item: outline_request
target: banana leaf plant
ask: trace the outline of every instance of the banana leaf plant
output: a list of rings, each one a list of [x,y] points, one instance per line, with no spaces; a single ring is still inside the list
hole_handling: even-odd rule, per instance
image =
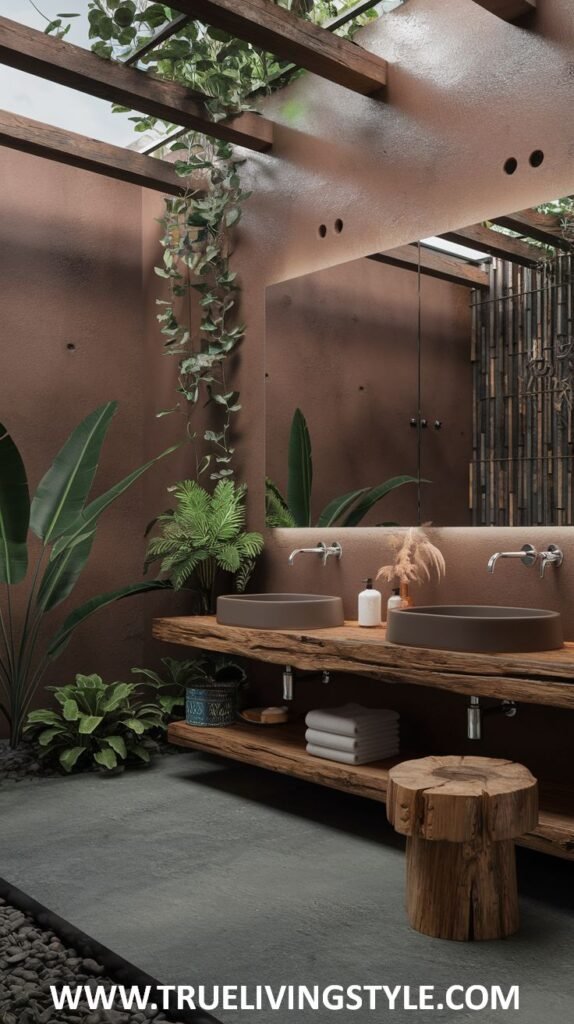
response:
[[[332,499],[321,512],[315,525],[312,520],[312,497],[313,475],[312,443],[306,419],[300,409],[296,409],[291,426],[288,453],[288,473],[287,494],[285,498],[274,482],[268,478],[266,482],[266,525],[270,527],[310,527],[357,526],[372,508],[388,494],[406,484],[419,484],[419,478],[408,475],[395,476],[376,486],[356,489]],[[384,523],[381,525],[398,525],[393,523]],[[426,484],[430,481],[420,480]]]
[[[134,583],[95,597],[72,611],[52,634],[47,636],[43,628],[46,617],[71,594],[90,556],[100,515],[158,460],[175,449],[169,449],[132,472],[94,500],[88,500],[97,469],[102,445],[117,407],[117,402],[108,402],[87,416],[71,434],[40,482],[31,502],[25,467],[18,448],[6,428],[0,425],[0,584],[5,584],[5,602],[0,607],[0,710],[9,722],[11,746],[17,746],[21,738],[23,725],[31,702],[49,664],[61,654],[75,629],[97,610],[131,595],[169,587],[169,583],[157,580]],[[33,570],[28,573],[28,540],[29,530],[42,542]],[[27,593],[23,601],[19,592],[16,612],[15,589],[28,578]]]

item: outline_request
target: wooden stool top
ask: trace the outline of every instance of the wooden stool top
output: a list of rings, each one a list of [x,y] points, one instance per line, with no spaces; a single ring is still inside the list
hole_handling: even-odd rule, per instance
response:
[[[390,769],[387,799],[387,817],[397,832],[410,836],[418,836],[428,840],[466,842],[485,836],[494,841],[513,839],[534,829],[538,820],[538,798],[537,781],[525,766],[507,760],[472,756],[432,756],[403,762]]]

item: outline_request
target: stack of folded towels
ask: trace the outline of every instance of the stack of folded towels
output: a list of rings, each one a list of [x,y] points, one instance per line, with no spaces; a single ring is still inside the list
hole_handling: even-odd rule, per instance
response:
[[[311,755],[351,765],[358,765],[394,756],[399,752],[399,714],[392,710],[366,708],[354,702],[337,708],[312,710],[306,716],[306,750]]]

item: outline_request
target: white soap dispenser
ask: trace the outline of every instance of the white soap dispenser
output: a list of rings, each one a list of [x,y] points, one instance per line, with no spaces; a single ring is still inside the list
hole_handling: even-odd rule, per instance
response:
[[[379,591],[373,587],[373,581],[371,577],[366,580],[366,589],[360,592],[358,599],[358,620],[359,626],[366,627],[376,627],[381,625],[381,595]]]

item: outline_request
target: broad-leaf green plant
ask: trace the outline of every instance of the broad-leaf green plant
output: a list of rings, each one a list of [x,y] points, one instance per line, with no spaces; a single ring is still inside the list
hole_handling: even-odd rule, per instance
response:
[[[368,513],[385,497],[394,490],[407,484],[419,484],[419,478],[408,475],[399,475],[373,487],[364,487],[350,491],[331,500],[321,512],[315,525],[312,515],[313,463],[311,436],[305,416],[300,409],[296,409],[292,421],[289,440],[287,496],[284,497],[277,485],[267,477],[266,484],[266,526],[271,527],[310,527],[357,526]],[[386,523],[382,525],[397,525]]]
[[[159,516],[156,522],[159,535],[150,540],[145,567],[159,560],[161,569],[175,590],[188,586],[195,591],[200,612],[209,613],[214,611],[220,573],[231,574],[236,591],[244,591],[255,566],[255,561],[263,547],[263,537],[258,533],[245,531],[245,485],[237,486],[231,480],[220,480],[211,495],[194,480],[185,480],[170,489],[177,506]]]
[[[58,762],[65,772],[96,767],[105,772],[113,771],[131,761],[149,763],[152,754],[159,749],[153,734],[164,727],[164,712],[158,703],[149,700],[141,683],[117,682],[106,684],[99,675],[76,675],[75,683],[60,687],[47,687],[54,695],[59,708],[35,710],[28,715],[25,730],[26,737],[34,743],[42,760]]]
[[[93,500],[90,496],[104,439],[117,407],[117,402],[107,402],[88,415],[72,433],[41,480],[31,502],[25,467],[17,446],[5,427],[0,426],[0,583],[5,584],[5,603],[0,608],[0,710],[9,721],[11,746],[18,745],[27,711],[49,663],[59,656],[76,628],[97,610],[125,597],[167,586],[165,581],[153,580],[134,583],[95,597],[73,610],[51,635],[44,630],[45,618],[71,594],[90,556],[100,517],[110,505],[124,494],[158,459],[150,460]],[[15,608],[14,591],[28,576],[29,530],[38,538],[41,547],[29,576],[28,591],[24,601],[18,595],[18,616]],[[169,448],[159,459],[175,449]]]

